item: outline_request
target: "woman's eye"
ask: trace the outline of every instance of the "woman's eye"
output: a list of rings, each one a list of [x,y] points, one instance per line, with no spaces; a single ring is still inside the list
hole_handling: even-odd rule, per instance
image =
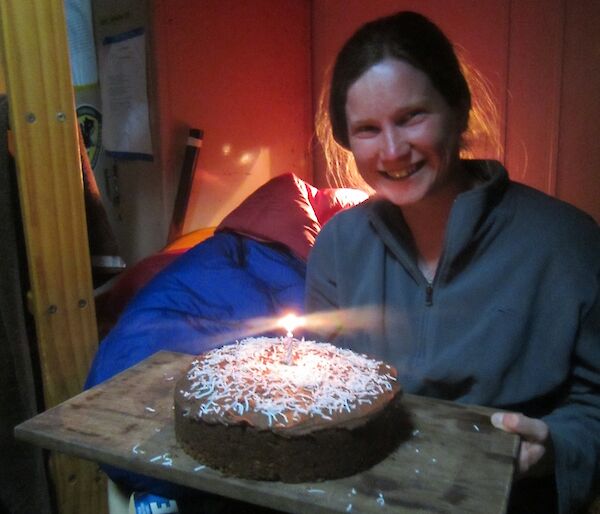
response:
[[[361,125],[363,126],[359,126],[354,129],[354,134],[358,135],[362,134],[367,135],[376,133],[378,129],[373,125]]]
[[[416,109],[418,110],[411,111],[405,114],[399,119],[398,124],[403,125],[409,124],[417,122],[422,119],[425,114],[425,110],[420,110]]]

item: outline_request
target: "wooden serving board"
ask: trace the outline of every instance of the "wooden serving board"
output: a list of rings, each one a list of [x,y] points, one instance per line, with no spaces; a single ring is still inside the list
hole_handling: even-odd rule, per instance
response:
[[[405,394],[404,402],[412,424],[407,438],[392,455],[366,472],[342,479],[311,483],[288,484],[231,478],[204,466],[184,453],[175,440],[173,425],[173,390],[176,381],[189,366],[192,356],[170,352],[161,352],[107,381],[17,426],[15,437],[43,447],[225,496],[293,513],[383,513],[387,512],[480,513],[505,513],[518,446],[518,437],[493,428],[489,421],[490,409],[467,406]]]

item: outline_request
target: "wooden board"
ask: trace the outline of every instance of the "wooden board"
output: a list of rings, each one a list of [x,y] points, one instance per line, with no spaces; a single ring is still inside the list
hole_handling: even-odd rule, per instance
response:
[[[412,421],[411,435],[391,456],[368,471],[343,479],[301,484],[286,484],[230,478],[203,466],[185,454],[174,439],[172,391],[175,383],[190,363],[190,355],[170,352],[160,352],[108,381],[69,400],[17,426],[15,432],[17,437],[43,447],[137,472],[218,494],[290,512],[308,513],[369,512],[501,513],[505,512],[519,438],[493,428],[489,421],[490,409],[466,406],[406,394],[404,402]]]
[[[64,0],[6,0],[0,2],[0,54],[3,60],[11,116],[10,124],[14,139],[20,202],[27,253],[29,282],[28,305],[35,322],[36,355],[39,359],[45,406],[52,407],[80,392],[97,347],[98,341],[78,139],[78,127],[71,74]],[[101,475],[91,463],[52,454],[50,458],[50,472],[56,508],[61,514],[99,514],[107,512],[106,485]]]

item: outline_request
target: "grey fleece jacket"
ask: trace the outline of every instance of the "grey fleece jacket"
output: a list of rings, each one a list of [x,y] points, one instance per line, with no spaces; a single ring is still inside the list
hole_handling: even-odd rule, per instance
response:
[[[464,161],[471,170],[484,178],[484,183],[458,196],[451,210],[442,255],[433,283],[429,284],[417,267],[414,245],[399,208],[389,202],[375,198],[338,214],[324,226],[309,258],[307,274],[307,311],[355,309],[335,337],[335,343],[395,364],[406,392],[517,411],[547,421],[555,448],[555,473],[560,513],[575,512],[588,501],[600,478],[600,228],[590,217],[575,208],[531,188],[510,181],[504,167],[493,161]]]

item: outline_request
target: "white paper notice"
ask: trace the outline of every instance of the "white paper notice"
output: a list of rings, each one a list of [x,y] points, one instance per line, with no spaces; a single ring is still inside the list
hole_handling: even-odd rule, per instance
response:
[[[152,151],[146,83],[146,58],[144,29],[140,28],[129,32],[105,38],[99,55],[100,82],[103,116],[102,138],[105,148],[109,155],[118,158],[152,160]]]
[[[91,0],[67,0],[65,5],[67,22],[68,36],[71,64],[73,84],[77,87],[92,85],[98,83],[98,77],[95,47],[93,33]]]

